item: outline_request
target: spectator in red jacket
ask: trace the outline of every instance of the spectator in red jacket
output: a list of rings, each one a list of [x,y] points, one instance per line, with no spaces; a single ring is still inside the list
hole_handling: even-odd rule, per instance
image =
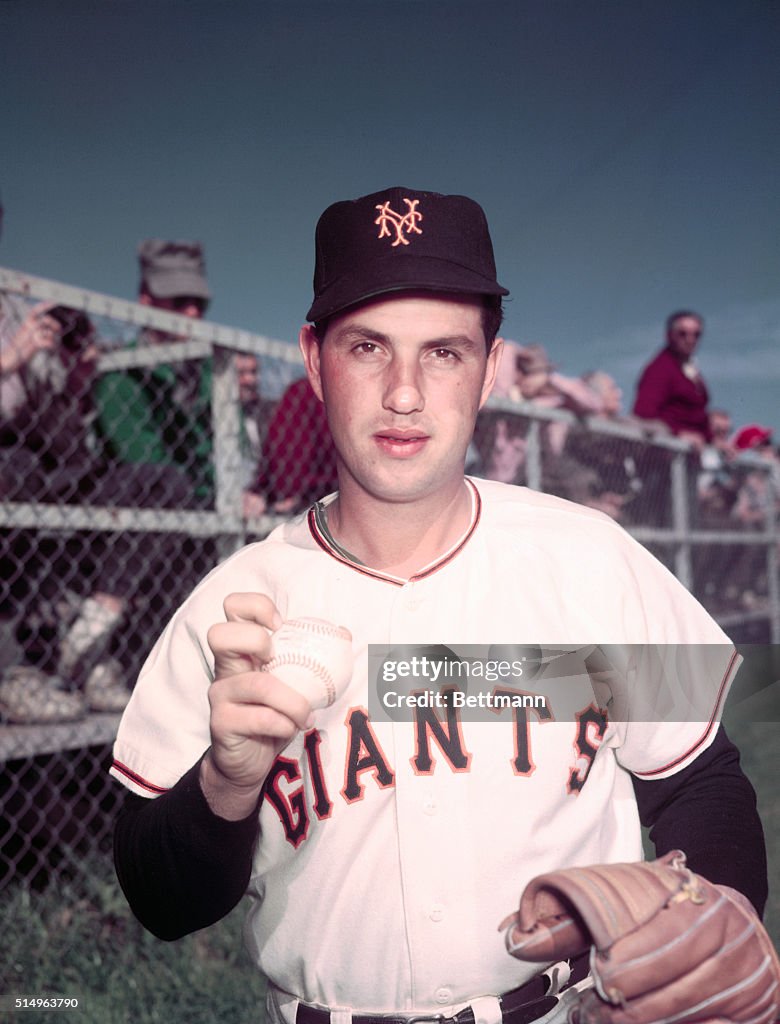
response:
[[[709,399],[707,387],[694,361],[693,357],[703,332],[703,319],[698,313],[682,310],[669,315],[666,322],[666,347],[644,368],[638,383],[633,413],[642,419],[659,420],[668,426],[673,433],[691,443],[699,451],[711,438],[707,406]]]
[[[317,398],[306,378],[302,378],[289,386],[280,400],[269,425],[264,447],[264,457],[259,479],[255,488],[266,496],[268,509],[280,513],[293,513],[304,508],[317,498],[337,489],[337,480],[335,452],[323,405]]]

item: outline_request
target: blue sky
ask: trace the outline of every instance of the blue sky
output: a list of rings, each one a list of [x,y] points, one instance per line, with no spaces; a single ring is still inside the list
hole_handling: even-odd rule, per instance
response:
[[[292,341],[310,301],[314,223],[326,204],[395,184],[471,195],[484,205],[492,227],[500,279],[511,291],[505,335],[543,343],[564,371],[579,373],[599,366],[615,374],[630,404],[637,372],[661,343],[663,317],[677,307],[700,309],[707,321],[699,360],[716,404],[729,408],[737,424],[758,420],[780,430],[777,396],[780,373],[780,5],[772,0],[575,0],[439,2],[435,0],[316,0],[0,0],[0,96],[4,128],[0,157],[0,192],[6,211],[0,265],[126,297],[136,294],[136,243],[146,236],[200,238],[206,246],[215,320]]]

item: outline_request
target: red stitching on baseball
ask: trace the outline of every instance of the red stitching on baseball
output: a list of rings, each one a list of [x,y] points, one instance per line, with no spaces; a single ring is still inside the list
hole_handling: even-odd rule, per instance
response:
[[[300,665],[308,670],[324,684],[327,694],[329,707],[335,700],[335,686],[331,673],[319,662],[313,660],[310,655],[305,655],[300,652],[290,652],[276,656],[263,666],[263,670],[272,674],[276,668],[286,665]]]

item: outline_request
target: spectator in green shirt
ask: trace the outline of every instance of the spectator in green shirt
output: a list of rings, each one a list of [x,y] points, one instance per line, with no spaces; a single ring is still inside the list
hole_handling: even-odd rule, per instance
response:
[[[178,494],[179,504],[187,507],[209,507],[213,502],[213,469],[211,457],[210,410],[211,369],[209,361],[184,360],[180,362],[106,373],[96,384],[97,425],[108,460],[170,467],[169,487]],[[141,243],[139,250],[140,273],[139,303],[194,318],[202,318],[211,297],[206,279],[202,247],[198,242],[152,240]],[[134,346],[151,345],[177,340],[169,334],[148,328],[140,333]],[[139,495],[139,504],[151,504],[146,495]]]

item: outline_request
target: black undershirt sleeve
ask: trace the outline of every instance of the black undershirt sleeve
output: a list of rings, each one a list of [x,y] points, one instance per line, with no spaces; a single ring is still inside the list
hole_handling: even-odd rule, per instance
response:
[[[730,886],[745,895],[762,916],[768,893],[767,862],[763,830],[757,810],[755,791],[740,767],[739,753],[721,725],[712,744],[684,769],[664,779],[646,780],[632,776],[641,822],[648,828],[658,857],[676,848],[685,851],[689,867],[712,882]]]
[[[117,821],[114,836],[114,859],[118,879],[132,910],[146,928],[161,939],[173,940],[214,923],[231,911],[244,895],[250,877],[253,852],[259,829],[258,811],[238,822],[228,821],[213,814],[199,786],[199,762],[169,791],[154,799],[130,795]]]

